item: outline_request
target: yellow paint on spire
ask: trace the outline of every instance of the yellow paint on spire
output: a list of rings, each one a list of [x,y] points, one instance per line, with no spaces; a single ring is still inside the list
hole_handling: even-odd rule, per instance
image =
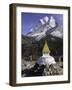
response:
[[[50,51],[46,40],[42,51],[44,55],[44,53],[49,53],[50,53]]]

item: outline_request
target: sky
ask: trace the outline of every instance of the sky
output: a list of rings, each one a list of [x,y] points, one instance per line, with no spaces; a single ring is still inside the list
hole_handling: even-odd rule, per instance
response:
[[[21,15],[21,34],[24,35],[25,35],[30,32],[31,28],[33,27],[38,23],[40,19],[46,16],[48,16],[50,18],[52,15],[56,21],[57,25],[63,25],[63,15],[61,14],[50,14],[46,13],[48,14],[38,13],[28,13],[22,12]]]

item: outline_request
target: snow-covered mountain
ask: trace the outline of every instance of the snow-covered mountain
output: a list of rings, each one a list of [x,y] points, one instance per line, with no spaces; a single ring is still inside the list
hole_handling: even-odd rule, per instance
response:
[[[45,37],[46,37],[46,33],[47,33],[55,37],[62,38],[63,37],[63,33],[62,30],[63,32],[62,26],[57,26],[56,21],[52,15],[50,18],[47,16],[43,17],[45,18],[40,19],[38,25],[36,25],[33,29],[32,27],[30,31],[27,35],[28,37],[32,37],[36,39],[35,40],[39,41],[40,40]]]
[[[50,33],[52,36],[57,37],[62,39],[63,37],[63,28],[64,27],[61,26],[57,27],[54,31]]]

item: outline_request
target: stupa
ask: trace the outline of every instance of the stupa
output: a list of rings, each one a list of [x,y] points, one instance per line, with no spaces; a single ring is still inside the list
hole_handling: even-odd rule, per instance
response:
[[[43,65],[47,65],[48,63],[48,65],[55,64],[56,64],[54,57],[50,55],[50,49],[49,49],[47,41],[46,40],[42,51],[42,56],[37,60],[37,64],[41,65],[39,66]]]

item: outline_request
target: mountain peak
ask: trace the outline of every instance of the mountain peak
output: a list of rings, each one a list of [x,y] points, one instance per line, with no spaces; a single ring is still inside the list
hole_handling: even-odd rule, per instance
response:
[[[52,15],[50,18],[47,16],[44,17],[39,20],[40,22],[41,23],[37,23],[37,24],[34,28],[32,27],[30,31],[27,35],[28,37],[32,37],[36,39],[38,41],[45,37],[46,36],[46,32],[49,32],[47,33],[57,37],[59,36],[57,35],[58,33],[61,38],[62,34],[57,28],[55,31],[56,26],[59,27],[56,25],[56,21]],[[55,33],[52,32],[57,32]],[[57,33],[57,34],[56,35],[56,33]]]

